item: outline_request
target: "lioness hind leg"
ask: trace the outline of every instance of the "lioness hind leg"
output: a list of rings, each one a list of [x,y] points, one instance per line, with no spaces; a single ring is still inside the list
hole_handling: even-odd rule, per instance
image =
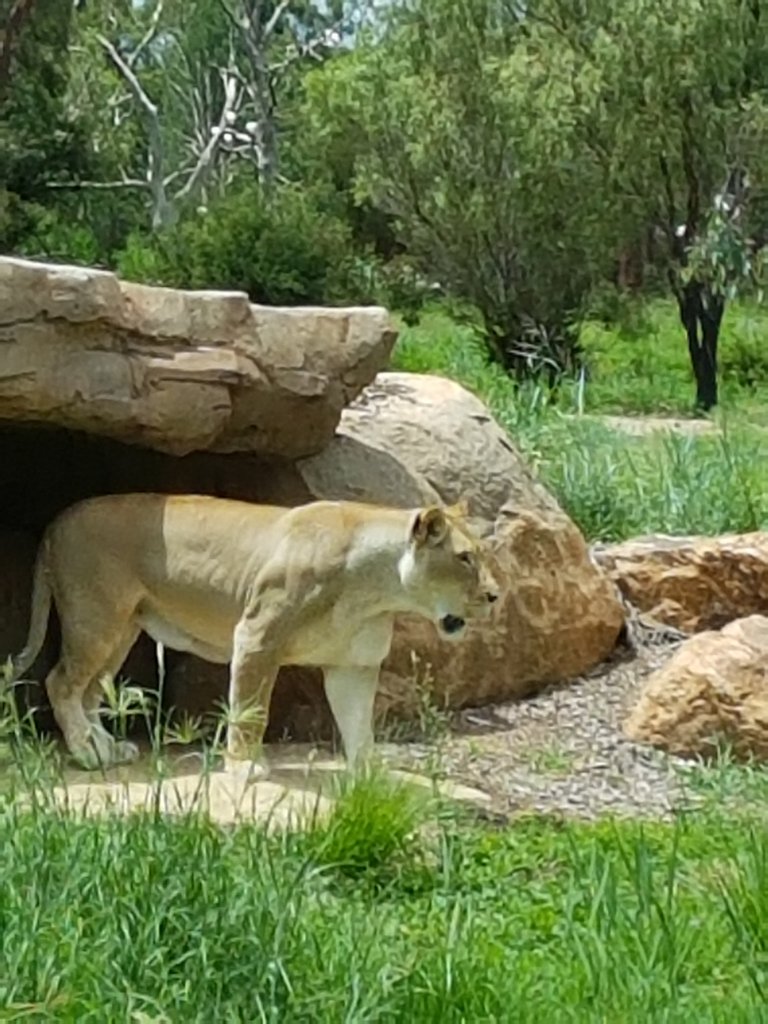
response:
[[[379,675],[379,667],[363,667],[336,666],[324,668],[324,679],[326,695],[340,733],[348,766],[354,770],[364,766],[372,754],[374,742],[373,729],[373,710]]]
[[[127,641],[129,615],[106,605],[94,606],[86,626],[81,615],[76,616],[67,606],[66,598],[59,602],[62,627],[61,658],[46,678],[46,687],[56,719],[63,733],[68,748],[75,760],[88,769],[109,767],[121,760],[131,759],[136,748],[117,745],[98,719],[95,704],[95,683],[113,663]],[[102,611],[97,621],[98,610]]]
[[[82,699],[84,710],[94,730],[98,730],[107,737],[107,743],[112,745],[112,763],[131,762],[138,757],[138,747],[129,741],[116,741],[108,733],[101,719],[100,710],[104,695],[103,678],[107,676],[113,679],[125,661],[141,631],[137,626],[131,626],[115,647],[112,654],[97,673],[93,676],[83,693]]]
[[[66,668],[62,658],[47,676],[46,687],[57,723],[61,729],[69,752],[78,763],[87,769],[110,766],[114,762],[114,741],[102,727],[96,727],[86,714],[83,704],[83,685],[75,681]]]

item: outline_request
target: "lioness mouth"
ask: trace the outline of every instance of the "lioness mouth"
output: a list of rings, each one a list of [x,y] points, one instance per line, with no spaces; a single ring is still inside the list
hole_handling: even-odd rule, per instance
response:
[[[449,635],[455,634],[461,631],[466,625],[465,619],[450,614],[440,618],[440,625],[442,630]]]

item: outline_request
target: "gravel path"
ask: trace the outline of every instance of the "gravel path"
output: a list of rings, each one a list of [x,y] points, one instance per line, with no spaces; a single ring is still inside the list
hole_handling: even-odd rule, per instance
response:
[[[478,788],[492,796],[494,810],[506,814],[527,810],[593,819],[606,814],[669,820],[676,811],[691,807],[691,798],[683,790],[679,760],[625,738],[620,727],[648,675],[662,665],[674,648],[666,643],[649,645],[602,668],[600,672],[562,686],[549,688],[526,700],[462,712],[454,728],[436,744],[412,743],[400,748],[399,762],[412,770],[428,771],[431,761],[451,781]]]

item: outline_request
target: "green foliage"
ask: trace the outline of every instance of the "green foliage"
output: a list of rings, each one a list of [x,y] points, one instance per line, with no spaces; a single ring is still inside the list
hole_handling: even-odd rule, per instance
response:
[[[482,316],[491,353],[507,365],[551,368],[572,362],[576,329],[596,283],[608,277],[611,261],[625,241],[654,232],[655,258],[679,288],[692,276],[711,292],[731,296],[742,281],[759,276],[760,262],[749,233],[766,218],[759,211],[768,129],[764,100],[766,46],[760,26],[761,5],[643,0],[598,0],[578,9],[564,0],[540,0],[519,10],[467,0],[422,0],[389,7],[381,37],[309,78],[307,118],[333,166],[352,165],[358,196],[390,216],[410,254],[449,292],[473,303]],[[715,196],[735,180],[740,183],[727,215]]]
[[[83,172],[87,166],[87,151],[84,134],[67,109],[65,98],[69,60],[68,50],[72,5],[52,0],[40,0],[33,8],[28,21],[24,23],[14,44],[9,87],[6,94],[0,98],[0,248],[6,250],[17,247],[38,214],[37,205],[50,203],[49,184],[64,177]],[[9,0],[4,0],[0,7],[0,22],[12,5]]]
[[[403,329],[394,354],[395,366],[414,372],[436,372],[456,379],[481,396],[588,538],[617,539],[656,532],[714,534],[768,527],[768,465],[764,457],[768,423],[765,411],[768,373],[747,390],[733,377],[728,377],[721,433],[679,436],[655,433],[633,436],[578,412],[580,405],[587,412],[689,411],[686,356],[676,337],[676,312],[669,302],[643,307],[627,322],[641,334],[615,332],[594,322],[581,335],[591,371],[583,385],[562,386],[556,398],[532,382],[516,387],[503,372],[489,362],[475,327],[460,326],[438,309],[423,317],[418,327]],[[764,332],[754,307],[734,307],[724,340],[724,354],[737,360],[743,345],[757,352]]]
[[[373,772],[344,782],[336,789],[336,803],[328,819],[317,825],[310,838],[309,845],[315,861],[353,877],[375,874],[392,867],[393,862],[416,855],[415,832],[426,816],[426,803],[422,794],[405,783],[390,780],[382,773]]]
[[[273,304],[332,303],[352,300],[356,289],[365,298],[365,282],[360,280],[351,248],[350,229],[334,215],[324,211],[312,195],[300,189],[286,186],[277,189],[268,200],[255,184],[238,189],[202,213],[152,238],[132,237],[118,260],[118,272],[130,279],[181,287],[245,290],[254,302]]]
[[[386,888],[350,883],[343,867],[317,863],[325,848],[315,835],[269,835],[260,827],[219,828],[194,813],[174,821],[148,815],[80,819],[54,810],[39,796],[25,806],[0,795],[2,889],[0,895],[0,1006],[7,1019],[49,1019],[63,1022],[112,1020],[421,1021],[657,1020],[685,1024],[691,1020],[751,1022],[760,1019],[764,1005],[768,847],[764,828],[745,818],[693,813],[676,825],[556,822],[524,817],[492,833],[444,813],[406,849],[376,847],[392,868]],[[355,851],[371,825],[380,834],[381,819],[361,798],[341,811]],[[395,809],[383,816],[399,826]]]
[[[99,239],[89,223],[67,218],[60,210],[31,205],[23,239],[18,248],[21,254],[33,257],[59,259],[78,264],[92,266],[101,262],[104,254]]]
[[[766,142],[767,138],[765,4],[734,4],[727,0],[703,4],[695,0],[633,0],[629,3],[597,0],[584,12],[563,0],[541,0],[528,8],[535,27],[532,36],[535,49],[547,48],[551,59],[571,66],[574,88],[562,97],[577,149],[589,150],[605,174],[601,189],[584,197],[584,227],[599,246],[604,238],[606,201],[612,200],[633,238],[652,227],[657,259],[666,271],[684,317],[699,407],[709,409],[718,402],[715,369],[718,327],[723,303],[762,275],[762,262],[754,235],[765,237]]]
[[[590,176],[595,161],[574,152],[558,115],[558,92],[568,76],[529,57],[515,19],[501,16],[493,6],[471,0],[434,0],[393,10],[383,39],[336,61],[308,81],[308,116],[332,157],[351,146],[359,200],[368,201],[393,219],[399,237],[424,273],[450,293],[474,304],[482,316],[491,350],[503,364],[521,366],[531,359],[535,365],[567,361],[570,345],[569,315],[578,305],[597,264],[610,258],[610,253],[585,246],[575,191],[599,186]]]

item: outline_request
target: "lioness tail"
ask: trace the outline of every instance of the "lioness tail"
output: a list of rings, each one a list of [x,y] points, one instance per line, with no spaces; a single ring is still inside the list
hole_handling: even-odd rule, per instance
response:
[[[11,682],[17,681],[33,664],[44,642],[50,613],[52,594],[48,578],[48,573],[45,540],[39,549],[34,571],[31,605],[30,623],[27,640],[23,650],[11,659]]]

